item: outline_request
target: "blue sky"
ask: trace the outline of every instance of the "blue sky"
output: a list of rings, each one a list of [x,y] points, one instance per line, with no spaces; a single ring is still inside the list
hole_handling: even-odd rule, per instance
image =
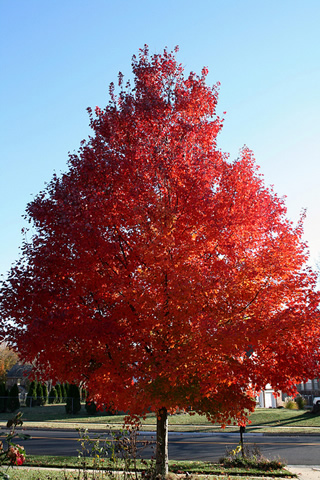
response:
[[[65,171],[69,152],[77,151],[81,140],[90,135],[86,107],[105,106],[108,101],[108,86],[121,70],[127,78],[131,76],[131,57],[146,43],[152,53],[161,52],[166,45],[170,50],[179,44],[178,60],[184,65],[186,72],[194,71],[200,73],[203,66],[209,67],[208,84],[221,83],[218,113],[226,111],[224,127],[219,139],[219,147],[234,159],[244,144],[253,150],[267,184],[273,184],[278,195],[287,195],[288,218],[296,221],[302,208],[307,208],[305,239],[309,243],[312,265],[320,259],[320,137],[319,133],[320,119],[320,0],[297,1],[293,0],[178,0],[174,1],[130,0],[0,0],[0,58],[1,62],[0,161],[0,225],[0,273],[5,274],[18,256],[22,239],[21,228],[25,225],[22,216],[28,203],[52,177],[53,173]]]

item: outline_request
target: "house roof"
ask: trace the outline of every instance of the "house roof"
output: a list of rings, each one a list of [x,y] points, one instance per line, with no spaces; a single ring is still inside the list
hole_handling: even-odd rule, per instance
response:
[[[28,364],[22,364],[16,363],[7,373],[7,379],[14,378],[22,378],[30,373],[32,369],[32,365]]]

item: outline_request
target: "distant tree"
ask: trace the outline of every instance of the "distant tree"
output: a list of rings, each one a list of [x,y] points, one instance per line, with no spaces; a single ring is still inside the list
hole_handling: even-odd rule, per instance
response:
[[[5,342],[1,343],[0,344],[0,382],[5,382],[7,373],[18,361],[18,356],[13,350],[9,348]]]
[[[26,403],[28,407],[33,407],[37,405],[37,383],[34,379],[30,384],[26,400]]]
[[[11,388],[9,393],[8,400],[8,410],[11,412],[13,412],[20,408],[19,394],[19,390],[17,384],[14,384]]]

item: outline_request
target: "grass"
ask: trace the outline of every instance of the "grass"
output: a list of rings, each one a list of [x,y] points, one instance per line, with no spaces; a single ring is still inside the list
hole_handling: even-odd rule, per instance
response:
[[[66,414],[64,405],[58,404],[32,408],[26,407],[22,407],[24,427],[65,428],[74,429],[80,427],[87,427],[91,430],[105,428],[106,425],[122,425],[124,416],[120,415],[109,416],[103,413],[95,415],[88,415],[83,406],[79,413],[75,415]],[[270,409],[265,409],[259,408],[249,417],[252,423],[247,426],[247,432],[264,432],[273,433],[288,432],[311,433],[320,431],[320,415],[315,415],[306,410]],[[206,416],[182,414],[177,414],[169,416],[169,427],[170,431],[195,431],[199,432],[204,431],[208,432],[220,430],[220,425],[213,425],[207,421]],[[146,419],[142,420],[142,429],[147,430],[155,430],[156,418],[154,414],[148,414]],[[4,426],[5,422],[12,417],[12,413],[2,413],[1,418]],[[227,427],[228,432],[238,432],[238,426]]]
[[[265,409],[259,408],[252,414],[250,418],[252,420],[251,429],[258,425],[266,427],[313,427],[320,428],[320,415],[313,414],[308,410],[290,410],[282,408],[283,409]]]
[[[215,474],[246,473],[248,472],[248,468],[233,467],[224,466],[219,464],[214,464],[210,462],[192,461],[177,461],[171,460],[169,463],[169,471],[178,474],[188,473],[209,475],[210,474]],[[80,464],[80,461],[78,457],[43,456],[30,455],[27,459],[26,465],[36,467],[69,468],[79,468]],[[115,470],[114,462],[108,461],[106,458],[106,462],[100,467],[104,470]],[[150,465],[150,460],[149,462],[137,460],[137,470],[142,471],[146,470],[146,463]],[[283,475],[288,476],[284,469],[275,469],[269,473],[273,475],[280,473]],[[86,461],[89,468],[93,468],[94,462],[92,458],[87,458]],[[261,475],[261,470],[254,468],[250,468],[250,473],[253,472],[256,474]],[[116,470],[121,470],[124,468],[120,461],[117,466]]]
[[[177,476],[187,475],[190,480],[197,480],[200,474],[202,478],[213,480],[218,478],[231,480],[236,478],[247,479],[254,477],[259,477],[260,479],[283,478],[289,478],[293,476],[287,470],[281,469],[263,473],[257,469],[251,468],[243,468],[227,467],[222,465],[205,462],[169,461],[170,480],[174,480]],[[75,457],[28,456],[28,463],[23,468],[19,467],[9,470],[10,479],[28,480],[43,479],[81,479],[81,470],[73,471],[69,470],[79,468],[79,459]],[[92,478],[96,480],[109,477],[112,480],[120,480],[123,478],[121,472],[117,473],[116,472],[110,473],[100,470],[94,475],[90,468],[90,459],[87,459],[88,473],[88,479]],[[146,470],[146,465],[138,462],[137,467],[138,471]],[[127,479],[135,480],[135,475],[132,471],[132,475],[128,474]],[[45,470],[38,470],[34,468],[39,466],[48,468]],[[104,466],[110,469],[114,465],[110,464]],[[51,470],[58,467],[59,471]],[[143,478],[139,474],[137,478]],[[121,469],[120,463],[117,468]],[[32,469],[27,467],[33,467]]]

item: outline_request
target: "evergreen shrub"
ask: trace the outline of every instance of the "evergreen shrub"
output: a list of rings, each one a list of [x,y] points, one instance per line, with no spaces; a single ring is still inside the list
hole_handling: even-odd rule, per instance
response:
[[[57,402],[58,397],[57,392],[55,387],[52,387],[49,393],[48,400],[49,398],[49,404],[56,404]]]
[[[36,381],[32,381],[29,387],[29,389],[26,400],[26,404],[28,407],[32,407],[36,406],[37,402],[37,398]]]
[[[73,384],[72,384],[70,385],[69,386],[69,390],[66,404],[65,409],[66,407],[66,413],[70,414],[74,414],[78,413],[81,409],[80,392],[80,391],[79,387]]]
[[[89,400],[87,400],[85,406],[85,408],[88,414],[91,415],[95,415],[98,411],[98,410],[95,403],[93,401]]]
[[[43,390],[42,384],[40,383],[38,383],[36,388],[37,400],[36,399],[37,406],[41,406],[44,405]]]
[[[57,392],[57,403],[61,403],[62,401],[62,393],[61,386],[59,383],[55,385],[55,388]]]
[[[44,405],[48,403],[48,389],[46,384],[43,384],[42,387],[43,391],[43,395]]]
[[[7,407],[8,395],[9,393],[4,382],[0,382],[0,413],[3,413],[7,411]]]
[[[11,412],[13,412],[19,409],[20,407],[19,394],[19,390],[17,384],[14,384],[11,388],[9,393],[8,402],[8,410]]]

